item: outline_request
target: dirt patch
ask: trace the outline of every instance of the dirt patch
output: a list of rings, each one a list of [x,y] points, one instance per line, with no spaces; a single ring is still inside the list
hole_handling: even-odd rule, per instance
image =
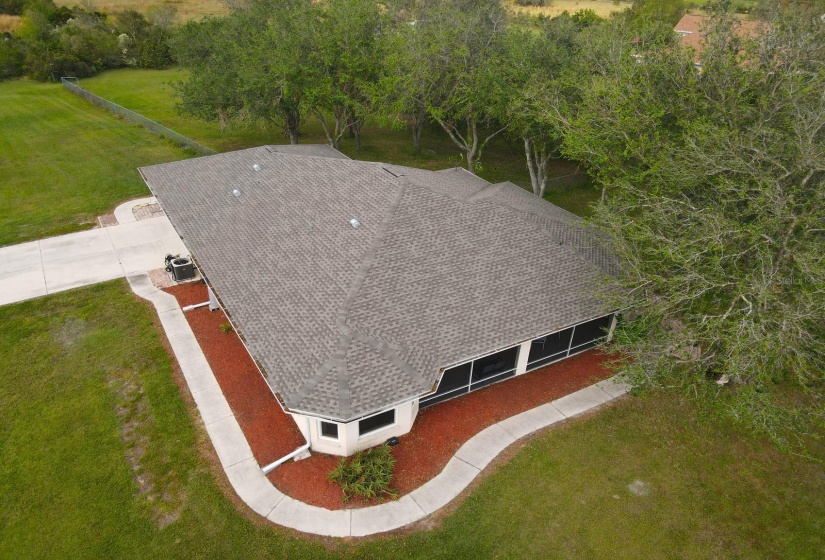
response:
[[[393,451],[396,458],[395,475],[392,484],[403,496],[435,477],[464,442],[490,425],[588,386],[611,375],[604,363],[610,358],[597,351],[589,351],[566,360],[421,411],[410,433],[400,437],[400,442]],[[202,308],[184,313],[260,465],[266,465],[306,443],[293,420],[282,409],[235,332],[221,332],[220,325],[227,321],[223,313]],[[369,505],[354,499],[344,504],[340,487],[327,480],[327,474],[340,461],[339,457],[314,453],[311,458],[282,465],[268,475],[271,482],[285,494],[309,504],[328,509],[356,508]],[[164,289],[175,296],[182,307],[207,300],[206,287],[202,284],[191,284]]]
[[[138,486],[138,494],[144,501],[155,524],[161,529],[177,520],[183,509],[185,496],[180,481],[174,476],[157,477],[153,470],[146,468],[147,450],[150,446],[148,431],[155,420],[136,374],[132,371],[121,371],[114,374],[108,384],[116,396],[115,411],[120,421],[122,439],[126,444],[126,457],[132,469],[134,478]]]

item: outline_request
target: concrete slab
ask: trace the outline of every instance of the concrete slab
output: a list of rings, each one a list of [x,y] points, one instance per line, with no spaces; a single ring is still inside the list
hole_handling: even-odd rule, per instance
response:
[[[531,410],[530,412],[536,415],[542,419],[546,427],[566,419],[566,416],[559,411],[552,403],[547,403]]]
[[[42,264],[39,245],[38,241],[31,242],[0,248],[0,278],[13,272],[43,268]]]
[[[484,469],[490,461],[515,441],[515,438],[498,425],[494,424],[474,436],[459,448],[455,456],[480,470]]]
[[[351,510],[351,524],[350,535],[357,537],[381,533],[393,530],[410,524],[420,519],[426,515],[414,499],[407,495],[398,500],[366,508]]]
[[[197,341],[191,333],[186,333],[170,337],[168,339],[177,358],[178,362],[182,365],[185,363],[195,360],[203,356],[202,350]]]
[[[0,305],[12,303],[46,295],[48,293],[42,269],[38,268],[32,270],[18,271],[0,276]]]
[[[156,240],[116,249],[120,261],[126,273],[143,272],[164,267],[166,254],[189,254],[181,239],[175,235]]]
[[[559,411],[567,417],[571,417],[596,407],[612,399],[610,395],[597,386],[593,385],[588,387],[554,401],[552,403]]]
[[[215,385],[199,391],[191,392],[203,421],[207,425],[222,420],[233,415],[232,411],[229,406],[225,398],[219,385]]]
[[[625,394],[632,388],[630,384],[619,380],[617,375],[606,380],[596,383],[596,386],[600,388],[610,395],[611,397],[616,398]]]
[[[217,381],[205,357],[202,355],[184,363],[179,364],[191,393],[217,385]]]
[[[350,536],[351,510],[337,510],[333,511],[309,505],[285,496],[266,518],[272,522],[304,532],[318,535],[338,537]]]
[[[253,458],[253,454],[243,433],[234,416],[230,416],[221,420],[206,424],[206,429],[215,448],[222,465],[225,468],[239,463],[246,460]]]
[[[75,258],[69,261],[62,260],[45,262],[44,273],[48,293],[53,293],[91,284],[110,280],[125,276],[116,255],[112,249],[101,253]]]
[[[157,202],[156,198],[152,196],[128,201],[115,208],[114,212],[113,212],[119,224],[135,222],[136,220],[133,210],[134,207],[142,204],[151,204]]]
[[[133,274],[127,274],[126,277],[133,292],[144,299],[148,299],[148,296],[159,291],[152,283],[148,275],[144,273],[135,273]]]
[[[105,228],[105,230],[111,238],[111,242],[115,249],[121,249],[138,245],[147,245],[164,238],[173,237],[178,237],[168,218],[162,217],[141,221],[122,224],[115,227]],[[151,268],[156,268],[156,265]]]
[[[181,309],[175,297],[167,293],[160,290],[155,290],[155,291],[143,296],[151,302],[155,307],[157,312],[159,313],[167,311]]]
[[[439,475],[409,494],[419,506],[424,513],[428,515],[436,511],[451,501],[470,484],[475,477],[479,474],[480,470],[453,456]]]
[[[180,309],[174,309],[157,313],[167,337],[173,337],[183,334],[192,335],[191,329],[183,313]]]
[[[259,466],[254,459],[248,459],[224,469],[228,478],[239,497],[254,511],[264,517],[268,516],[277,505],[284,499],[285,495],[273,486],[261,471]]]
[[[112,243],[107,232],[109,228],[89,230],[40,240],[40,246],[43,262],[46,267],[60,263],[70,263],[101,253],[113,251]]]
[[[564,419],[563,415],[554,409],[556,416],[549,416],[533,409],[531,409],[498,423],[507,432],[516,439],[519,439],[543,428],[559,420]]]

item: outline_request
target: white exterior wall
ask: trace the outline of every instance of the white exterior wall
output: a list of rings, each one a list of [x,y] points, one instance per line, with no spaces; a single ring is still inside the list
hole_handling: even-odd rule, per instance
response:
[[[391,437],[404,435],[410,431],[417,415],[419,408],[417,399],[395,406],[395,424],[359,437],[359,420],[348,423],[338,423],[338,439],[335,440],[321,436],[320,431],[321,418],[292,414],[292,416],[302,433],[306,437],[306,424],[309,419],[311,450],[315,452],[341,456],[349,456],[358,451],[381,444]]]
[[[515,375],[517,376],[526,373],[532,340],[529,340],[524,342],[519,345],[519,349],[516,367]]]

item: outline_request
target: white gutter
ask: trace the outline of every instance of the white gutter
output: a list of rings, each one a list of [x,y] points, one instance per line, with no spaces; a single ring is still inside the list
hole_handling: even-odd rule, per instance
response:
[[[181,310],[185,312],[188,311],[202,307],[209,305],[211,303],[208,301],[200,303],[191,305],[183,307]]]
[[[291,459],[297,455],[309,449],[310,445],[310,421],[308,417],[306,418],[307,426],[307,443],[281,458],[261,468],[261,471],[266,475],[285,462]]]

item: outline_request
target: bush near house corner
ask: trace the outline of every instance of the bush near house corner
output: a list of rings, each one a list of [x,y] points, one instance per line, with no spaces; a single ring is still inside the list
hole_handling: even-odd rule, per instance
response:
[[[342,458],[336,468],[328,474],[328,479],[340,485],[343,490],[343,501],[347,501],[353,496],[368,500],[374,499],[381,496],[387,496],[393,499],[397,499],[398,493],[396,489],[390,487],[395,460],[390,447],[386,444],[361,451],[348,458]]]

